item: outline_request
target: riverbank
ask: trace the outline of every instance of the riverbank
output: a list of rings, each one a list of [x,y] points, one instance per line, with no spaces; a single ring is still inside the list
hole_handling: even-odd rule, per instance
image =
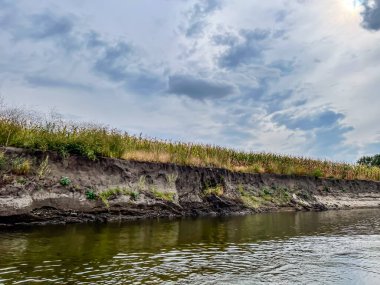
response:
[[[99,158],[94,161],[84,157],[72,156],[63,157],[54,152],[47,152],[14,148],[3,148],[1,161],[0,194],[0,224],[9,226],[20,224],[51,224],[114,221],[118,220],[215,215],[238,215],[259,212],[280,211],[344,209],[355,208],[380,207],[380,182],[376,181],[331,179],[304,176],[269,174],[257,174],[234,172],[225,169],[185,166],[167,163],[142,162],[107,158]]]

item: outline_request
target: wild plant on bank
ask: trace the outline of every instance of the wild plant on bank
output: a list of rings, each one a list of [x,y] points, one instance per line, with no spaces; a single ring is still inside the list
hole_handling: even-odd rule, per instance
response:
[[[102,157],[120,158],[130,160],[172,163],[184,165],[225,168],[234,171],[253,173],[269,173],[291,175],[305,175],[317,178],[357,179],[380,180],[380,167],[334,162],[301,157],[294,157],[270,153],[243,152],[218,146],[176,142],[144,138],[140,136],[133,136],[118,130],[91,124],[79,124],[65,121],[59,118],[46,118],[39,116],[34,112],[29,112],[18,109],[10,109],[0,108],[0,145],[32,149],[56,151],[63,156],[74,155],[81,155],[93,160]]]

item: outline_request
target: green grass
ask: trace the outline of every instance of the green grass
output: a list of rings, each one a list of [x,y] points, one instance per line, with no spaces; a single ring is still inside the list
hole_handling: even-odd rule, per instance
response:
[[[204,194],[207,196],[215,195],[216,196],[223,196],[224,190],[223,186],[222,185],[218,185],[214,187],[206,187],[204,190]]]
[[[380,180],[380,171],[379,167],[319,160],[302,157],[295,157],[271,153],[244,152],[213,145],[207,145],[149,139],[130,135],[124,132],[102,126],[68,123],[61,120],[46,120],[27,112],[16,110],[2,110],[0,112],[0,145],[32,149],[56,151],[63,156],[74,155],[80,155],[94,160],[100,157],[107,157],[141,161],[164,162],[204,167],[218,167],[236,171],[252,173],[269,173],[293,175],[304,175],[325,178],[353,179]],[[169,183],[173,183],[174,178],[170,177]]]
[[[155,185],[151,185],[149,191],[150,189],[150,191],[156,199],[158,199],[173,202],[175,201],[175,193],[171,192],[167,192],[159,191]]]
[[[115,188],[111,188],[103,191],[98,194],[97,197],[100,198],[107,208],[109,208],[109,199],[114,196],[125,195],[126,195],[130,196],[131,200],[136,201],[140,196],[140,192],[136,191],[133,191],[126,188],[121,188],[117,187]]]

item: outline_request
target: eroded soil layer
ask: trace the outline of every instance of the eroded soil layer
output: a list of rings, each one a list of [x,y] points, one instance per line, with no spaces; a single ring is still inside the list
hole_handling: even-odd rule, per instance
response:
[[[170,164],[141,162],[104,158],[93,161],[82,157],[72,156],[63,158],[56,153],[9,148],[3,148],[4,156],[0,157],[0,225],[76,223],[80,222],[109,221],[161,217],[176,217],[214,215],[233,215],[267,211],[290,210],[314,210],[343,209],[366,207],[380,207],[380,182],[356,180],[322,179],[313,177],[267,174],[252,174],[232,172],[224,169],[195,167]]]

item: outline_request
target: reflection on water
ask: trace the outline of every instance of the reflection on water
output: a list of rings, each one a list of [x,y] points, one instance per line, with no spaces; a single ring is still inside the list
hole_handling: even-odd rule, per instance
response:
[[[259,284],[263,283],[288,284],[379,284],[380,276],[380,210],[353,210],[317,213],[280,213],[224,218],[213,218],[170,221],[166,220],[104,225],[75,225],[13,229],[0,232],[0,284],[190,284]]]

